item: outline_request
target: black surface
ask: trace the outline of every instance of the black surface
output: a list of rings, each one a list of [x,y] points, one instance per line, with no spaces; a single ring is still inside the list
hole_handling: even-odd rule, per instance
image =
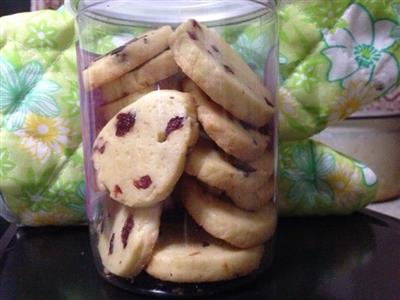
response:
[[[275,259],[270,270],[251,283],[235,291],[206,299],[333,299],[355,299],[400,300],[400,221],[367,211],[344,217],[304,218],[280,219],[276,240]],[[153,299],[154,297],[139,296],[114,287],[99,276],[96,272],[90,251],[88,231],[86,227],[32,228],[19,229],[18,235],[4,257],[0,259],[0,300],[17,299],[69,299],[73,300],[88,299]]]
[[[30,1],[28,0],[0,0],[0,16],[1,16],[18,13],[21,12],[25,12],[30,11]]]

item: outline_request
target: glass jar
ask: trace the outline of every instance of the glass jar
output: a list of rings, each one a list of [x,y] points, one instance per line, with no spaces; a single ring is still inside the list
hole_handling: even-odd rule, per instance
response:
[[[82,131],[85,163],[87,212],[95,261],[100,275],[115,285],[141,294],[187,296],[212,294],[239,286],[249,281],[266,269],[272,260],[272,243],[277,221],[275,194],[276,140],[275,88],[277,79],[276,20],[274,1],[225,0],[221,1],[194,0],[176,1],[90,1],[81,0],[77,16],[79,39],[77,47],[82,113]]]

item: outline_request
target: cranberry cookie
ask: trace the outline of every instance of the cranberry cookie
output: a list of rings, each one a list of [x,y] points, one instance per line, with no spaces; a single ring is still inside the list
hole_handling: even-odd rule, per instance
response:
[[[163,224],[159,239],[154,249],[153,255],[145,271],[152,276],[165,281],[185,283],[192,283],[209,282],[232,279],[247,275],[258,268],[263,254],[264,246],[258,246],[246,249],[239,249],[211,236],[192,222],[187,222],[185,227],[180,223],[173,223]]]
[[[167,50],[147,62],[141,66],[108,83],[101,87],[102,95],[104,101],[109,102],[141,90],[150,86],[179,72],[179,68],[175,62],[171,51]]]
[[[154,57],[168,48],[168,39],[172,32],[171,26],[164,26],[157,29],[145,33],[123,45],[96,59],[83,71],[83,80],[86,90],[91,90],[113,80],[130,71]]]
[[[97,228],[98,234],[98,251],[105,270],[121,277],[131,278],[141,272],[150,259],[154,247],[158,238],[161,210],[161,204],[147,208],[130,208],[120,204],[110,199],[108,199],[103,210],[103,215],[102,220]]]
[[[110,197],[128,206],[135,207],[146,207],[151,206],[165,199],[172,191],[183,171],[188,148],[196,142],[198,135],[198,127],[194,102],[190,94],[169,90],[160,90],[148,93],[135,102],[122,109],[116,116],[111,119],[101,131],[95,141],[93,149],[93,161],[97,176],[97,181],[101,187],[105,187],[110,193]]]
[[[202,182],[209,186],[222,190],[238,207],[248,210],[255,210],[265,205],[270,202],[273,194],[273,182],[272,178],[273,170],[273,156],[270,152],[266,151],[255,161],[248,163],[244,163],[226,155],[212,144],[204,140],[200,140],[188,156],[185,168],[186,173],[196,177]]]
[[[262,127],[272,118],[274,110],[271,104],[271,95],[258,77],[233,49],[213,30],[210,29],[194,20],[190,20],[177,27],[176,31],[170,36],[169,44],[177,63],[184,73],[196,83],[211,99],[220,105],[226,110],[239,119],[256,127]]]
[[[264,206],[253,212],[246,211],[239,208],[225,199],[219,198],[209,193],[204,189],[193,178],[185,177],[182,181],[182,188],[181,193],[182,201],[186,209],[196,222],[208,232],[215,237],[223,240],[239,248],[248,248],[260,245],[270,238],[275,231],[277,216],[275,205],[271,202]]]
[[[198,119],[207,135],[223,150],[227,153],[234,156],[240,160],[245,161],[253,161],[262,155],[266,148],[270,138],[266,135],[262,134],[256,130],[252,129],[235,119],[218,105],[213,102],[193,81],[188,79],[183,82],[183,91],[191,93],[196,103]]]

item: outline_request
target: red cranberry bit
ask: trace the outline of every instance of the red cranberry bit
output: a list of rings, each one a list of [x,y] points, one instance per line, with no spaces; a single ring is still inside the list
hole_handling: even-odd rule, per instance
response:
[[[109,245],[109,250],[108,255],[111,255],[113,252],[114,243],[115,233],[113,233],[110,240]]]
[[[187,31],[189,32],[187,32],[189,36],[192,40],[198,40],[197,34],[194,32]]]
[[[125,249],[127,245],[128,241],[128,238],[134,225],[133,216],[131,215],[129,215],[126,220],[121,232],[121,239],[123,244],[123,248]]]
[[[121,113],[117,115],[116,134],[115,132],[116,136],[117,136],[121,137],[127,134],[135,124],[135,119],[136,115],[133,113],[129,112],[127,113]]]
[[[170,119],[165,130],[165,138],[166,140],[170,133],[183,127],[183,123],[184,117],[179,117],[177,116],[171,119]]]
[[[201,29],[200,25],[199,24],[196,20],[192,19],[191,22],[192,22],[192,26],[196,28],[196,27],[200,29]]]
[[[275,106],[271,103],[267,97],[264,97],[264,99],[270,106],[274,107]]]
[[[144,175],[146,176],[143,176],[139,179],[138,180],[134,180],[133,185],[138,189],[147,189],[152,183],[151,177],[148,175]]]
[[[237,159],[233,157],[230,158],[230,163],[236,168],[244,172],[244,176],[247,177],[248,177],[251,172],[255,172],[256,170],[256,169],[245,163],[240,161]]]
[[[103,233],[104,231],[104,224],[105,220],[103,218],[100,225],[100,233]]]
[[[123,193],[122,190],[119,185],[115,185],[114,188],[113,192],[115,197],[118,197],[118,195]]]
[[[210,243],[206,241],[203,241],[202,244],[203,247],[207,247],[210,246]]]
[[[214,45],[212,45],[212,49],[216,52],[219,53],[220,52],[218,48]]]
[[[103,154],[105,150],[106,146],[106,142],[107,143],[106,141],[102,146],[99,147],[98,145],[95,146],[93,150],[96,151],[97,151],[101,154]]]
[[[230,66],[224,65],[224,67],[225,71],[229,73],[234,74],[234,70],[233,72],[232,68],[228,67]]]

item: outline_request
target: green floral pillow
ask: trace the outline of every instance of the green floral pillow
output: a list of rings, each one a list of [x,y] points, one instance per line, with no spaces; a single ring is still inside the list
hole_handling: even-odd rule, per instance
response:
[[[0,125],[0,185],[1,197],[0,208],[6,216],[11,217],[17,222],[30,225],[61,224],[79,223],[85,221],[84,212],[83,191],[84,181],[82,165],[78,87],[76,77],[74,19],[62,10],[57,12],[51,11],[44,11],[32,13],[24,13],[0,18]]]

